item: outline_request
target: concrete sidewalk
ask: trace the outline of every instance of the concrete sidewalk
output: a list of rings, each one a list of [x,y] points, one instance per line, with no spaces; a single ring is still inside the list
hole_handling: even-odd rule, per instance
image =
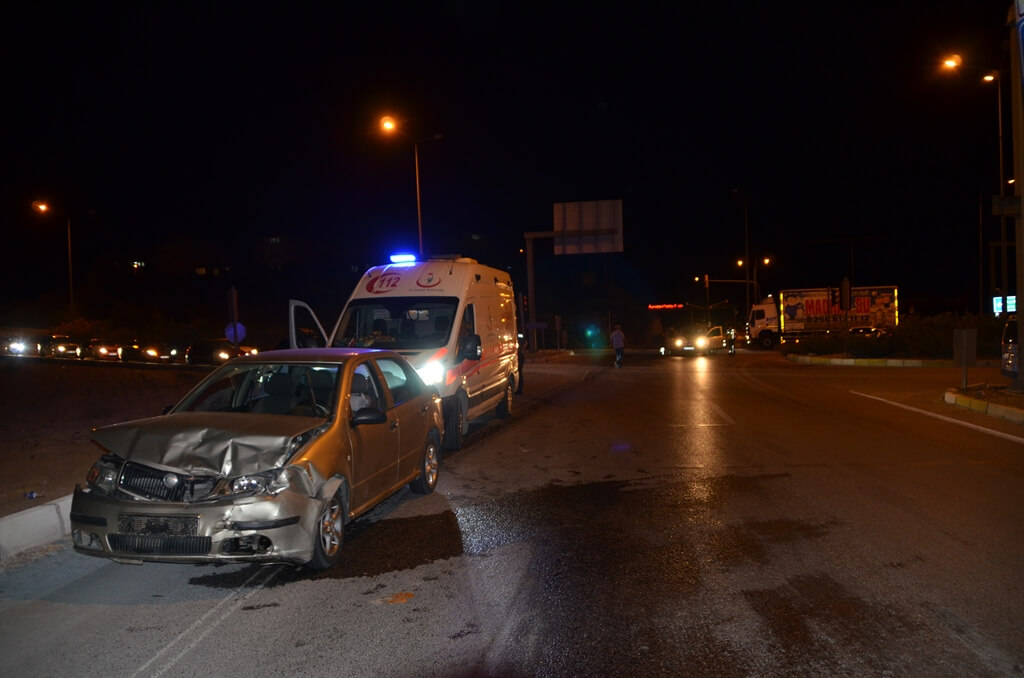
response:
[[[25,551],[70,537],[70,511],[72,495],[67,496],[0,518],[0,562],[4,562]]]

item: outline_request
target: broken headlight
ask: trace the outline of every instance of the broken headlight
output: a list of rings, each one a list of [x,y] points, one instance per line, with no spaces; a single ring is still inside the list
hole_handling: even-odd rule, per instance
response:
[[[228,494],[261,494],[276,495],[289,487],[289,477],[286,469],[278,468],[268,471],[259,473],[240,476],[230,479],[226,489]]]
[[[121,458],[112,454],[108,454],[101,457],[89,470],[86,480],[90,489],[104,495],[112,495],[116,491],[119,473],[122,463]]]

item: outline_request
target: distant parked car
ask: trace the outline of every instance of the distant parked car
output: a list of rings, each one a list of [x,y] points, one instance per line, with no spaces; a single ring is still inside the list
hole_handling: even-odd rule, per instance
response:
[[[879,338],[886,337],[891,335],[891,331],[885,328],[880,328],[872,326],[854,326],[849,329],[849,333],[852,335],[874,338]]]
[[[249,346],[236,346],[226,338],[203,340],[193,343],[186,351],[185,360],[188,365],[220,365],[236,357],[247,355],[254,355],[258,353],[256,348]]]
[[[128,362],[169,363],[178,362],[181,358],[178,348],[166,342],[147,342],[134,340],[125,344],[121,347],[121,360]]]
[[[74,341],[67,335],[54,334],[50,337],[49,341],[42,350],[42,355],[58,358],[77,359],[81,357],[81,347],[79,343]]]
[[[1005,322],[1001,340],[1001,356],[1000,373],[1004,376],[1016,380],[1018,373],[1019,343],[1018,342],[1018,322],[1016,314],[1010,314]]]
[[[119,346],[116,342],[103,338],[93,338],[88,341],[85,346],[80,355],[81,359],[108,360],[119,360]]]
[[[128,562],[224,563],[241,561],[292,562],[318,571],[333,566],[340,558],[346,524],[408,485],[415,494],[432,493],[438,480],[443,422],[441,399],[435,387],[425,385],[413,367],[397,352],[361,349],[299,349],[276,351],[240,358],[211,372],[165,415],[93,429],[92,437],[103,453],[88,472],[86,483],[75,488],[70,510],[72,541],[76,552]]]
[[[15,356],[40,356],[44,345],[49,346],[50,339],[48,335],[40,335],[36,333],[26,332],[22,332],[5,338],[3,346],[4,353]]]

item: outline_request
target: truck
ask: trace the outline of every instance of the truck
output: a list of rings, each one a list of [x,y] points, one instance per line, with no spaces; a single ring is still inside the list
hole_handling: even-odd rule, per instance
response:
[[[840,288],[783,289],[775,299],[770,296],[759,303],[753,304],[746,325],[746,345],[769,349],[787,341],[797,341],[801,338],[815,334],[869,328],[878,332],[891,332],[898,324],[898,288],[893,286],[850,287],[848,311],[843,309]]]
[[[314,346],[383,348],[395,350],[408,359],[426,384],[435,387],[442,399],[445,422],[442,444],[446,451],[461,449],[470,422],[493,410],[500,419],[511,415],[514,394],[519,384],[519,346],[515,298],[510,273],[459,255],[437,256],[421,261],[396,258],[393,263],[369,268],[350,295],[330,334],[307,303],[292,298],[289,304],[291,348]]]

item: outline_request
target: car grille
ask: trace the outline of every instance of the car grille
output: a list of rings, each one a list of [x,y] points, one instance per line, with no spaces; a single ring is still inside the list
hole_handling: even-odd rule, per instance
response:
[[[210,537],[186,536],[167,536],[123,534],[111,534],[107,536],[113,553],[145,555],[180,556],[201,556],[209,554],[212,541]]]
[[[123,467],[118,483],[120,488],[134,495],[154,500],[186,502],[204,498],[213,491],[217,478],[210,476],[195,476],[164,471],[126,461]]]
[[[195,516],[156,516],[121,514],[118,519],[119,534],[108,535],[112,550],[117,553],[143,555],[196,556],[209,554],[211,548],[211,537],[198,537],[199,518]]]

